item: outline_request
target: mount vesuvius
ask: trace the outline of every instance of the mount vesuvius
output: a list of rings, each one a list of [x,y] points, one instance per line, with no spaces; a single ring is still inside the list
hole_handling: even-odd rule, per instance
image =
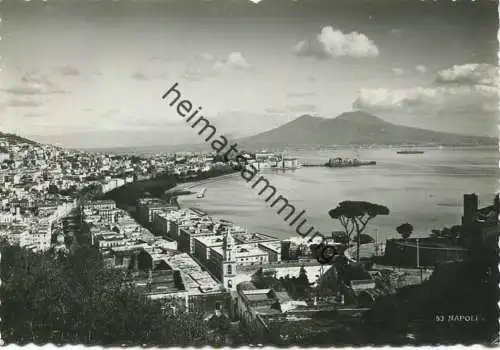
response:
[[[432,144],[449,146],[468,145],[495,145],[499,142],[493,137],[456,134],[429,130],[399,125],[388,122],[380,118],[360,111],[342,113],[335,118],[323,118],[304,115],[290,122],[268,131],[238,140],[238,144],[246,148],[271,148],[346,145],[415,145]]]

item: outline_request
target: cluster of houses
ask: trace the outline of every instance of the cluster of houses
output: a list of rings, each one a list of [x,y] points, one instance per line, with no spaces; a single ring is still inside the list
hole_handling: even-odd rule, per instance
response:
[[[83,218],[90,227],[92,243],[101,251],[108,266],[130,271],[137,289],[150,298],[169,301],[168,305],[178,311],[203,311],[207,319],[214,317],[226,317],[230,320],[241,320],[252,332],[263,333],[274,320],[284,321],[278,317],[266,319],[264,310],[259,303],[255,304],[255,298],[264,298],[260,294],[270,295],[266,298],[281,305],[273,315],[312,309],[303,302],[294,301],[282,292],[277,292],[270,289],[247,292],[245,286],[251,285],[253,276],[259,271],[271,271],[275,277],[298,277],[302,268],[313,285],[318,283],[325,267],[305,253],[300,260],[283,260],[281,255],[297,257],[298,248],[295,244],[285,243],[273,236],[255,232],[250,232],[230,222],[210,216],[196,209],[176,207],[159,199],[141,197],[136,204],[136,218],[142,226],[120,209],[116,208],[114,202],[105,200],[90,202],[82,207]],[[318,312],[325,306],[316,306],[312,308]]]
[[[82,208],[82,217],[84,221],[90,228],[91,244],[98,248],[102,254],[105,262],[109,267],[131,271],[137,289],[150,298],[167,300],[173,303],[179,311],[194,311],[202,307],[210,309],[223,308],[229,311],[228,296],[222,285],[188,253],[178,250],[178,242],[153,234],[141,225],[125,211],[116,207],[114,201],[108,200],[89,201]],[[138,220],[142,217],[149,218],[149,211],[137,210]],[[154,200],[150,200],[151,207],[155,206]]]
[[[64,236],[60,231],[60,220],[74,210],[80,205],[79,195],[89,188],[95,188],[98,194],[106,193],[136,180],[152,178],[158,174],[182,174],[193,171],[198,172],[206,171],[221,165],[215,162],[212,155],[202,155],[194,153],[170,154],[159,154],[147,156],[120,155],[64,149],[56,146],[41,144],[17,137],[7,135],[0,138],[0,234],[8,239],[11,243],[39,251],[44,251],[53,246],[61,247]]]
[[[108,248],[110,262],[117,268],[126,268],[133,271],[137,277],[137,285],[149,298],[175,300],[178,309],[193,311],[202,309],[209,318],[218,313],[224,315],[232,320],[240,320],[252,334],[263,335],[269,332],[273,323],[294,322],[298,320],[311,320],[310,315],[322,312],[333,307],[326,303],[314,305],[292,299],[286,292],[276,291],[271,288],[259,289],[254,286],[252,280],[258,272],[271,273],[274,278],[297,278],[303,269],[307,275],[311,286],[317,286],[322,282],[322,278],[330,279],[332,272],[326,273],[332,267],[319,264],[306,249],[307,245],[292,239],[283,241],[271,235],[249,231],[223,219],[210,216],[194,208],[178,208],[159,199],[151,198],[140,198],[135,205],[138,220],[150,229],[155,236],[177,244],[176,249],[155,246],[121,245]],[[372,284],[366,288],[375,288]],[[295,313],[301,317],[294,317]]]
[[[18,246],[35,251],[45,251],[49,249],[53,246],[54,226],[64,217],[77,208],[77,200],[54,200],[52,201],[47,201],[40,205],[35,205],[36,214],[27,213],[21,214],[18,208],[15,213],[4,213],[0,214],[0,236],[7,240],[9,244]]]

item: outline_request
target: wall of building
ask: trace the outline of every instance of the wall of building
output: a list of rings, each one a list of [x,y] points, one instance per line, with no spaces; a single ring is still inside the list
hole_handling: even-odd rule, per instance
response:
[[[194,312],[201,312],[205,314],[210,314],[215,312],[217,308],[221,311],[227,314],[230,318],[234,318],[235,314],[231,296],[229,292],[222,292],[220,293],[210,293],[204,294],[190,295],[188,299],[189,311]]]
[[[420,266],[433,266],[441,262],[459,260],[466,256],[466,250],[453,244],[453,241],[449,240],[429,238],[420,238],[418,241],[418,258],[417,255],[417,239],[412,238],[408,239],[391,239],[386,241],[386,245],[384,257],[384,262],[388,264],[406,266],[417,266],[417,259]]]
[[[268,329],[263,320],[252,308],[250,304],[244,294],[244,290],[237,290],[236,297],[236,305],[235,309],[237,316],[240,320],[244,326],[246,330],[250,332],[250,333],[254,339],[262,339],[268,334]]]
[[[209,253],[209,248],[204,244],[198,240],[194,239],[194,255],[203,265],[207,265],[208,259],[209,261],[209,256],[208,251]]]
[[[190,229],[185,227],[181,227],[179,230],[178,244],[178,248],[180,251],[190,253],[191,251],[191,236]]]
[[[272,263],[273,262],[277,262],[282,260],[281,255],[281,248],[279,251],[272,249],[269,248],[263,245],[259,244],[258,246],[261,250],[265,251],[268,255],[268,262]]]
[[[250,255],[246,255],[242,256],[237,254],[235,259],[238,266],[254,265],[261,264],[267,264],[269,261],[269,257],[268,253],[264,252],[260,253],[262,254]]]

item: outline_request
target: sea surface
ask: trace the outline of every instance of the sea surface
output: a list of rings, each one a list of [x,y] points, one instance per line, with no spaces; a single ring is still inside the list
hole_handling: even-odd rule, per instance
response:
[[[342,228],[337,221],[329,217],[328,210],[336,207],[339,202],[347,200],[363,200],[385,205],[391,210],[389,215],[374,218],[368,225],[365,232],[381,240],[398,236],[395,228],[406,221],[414,226],[414,236],[427,236],[431,229],[460,224],[463,208],[463,193],[478,193],[481,207],[490,205],[499,188],[499,154],[497,148],[473,148],[426,148],[424,154],[397,154],[395,148],[361,149],[348,149],[287,152],[287,156],[294,156],[304,163],[315,164],[324,163],[330,158],[338,156],[363,160],[375,160],[378,165],[351,168],[303,167],[295,170],[281,171],[261,171],[258,176],[265,176],[273,186],[297,208],[297,212],[306,210],[307,225],[312,225],[325,235]],[[181,206],[199,208],[210,214],[230,221],[251,231],[273,234],[283,239],[298,235],[269,204],[251,186],[252,182],[247,184],[238,172],[231,175],[182,186],[195,191],[206,188],[205,198],[199,199],[194,195],[180,196],[179,201]]]

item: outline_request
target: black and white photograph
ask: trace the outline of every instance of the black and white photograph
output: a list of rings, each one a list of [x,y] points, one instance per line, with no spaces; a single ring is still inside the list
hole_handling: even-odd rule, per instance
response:
[[[0,334],[2,345],[76,345],[110,347],[339,347],[499,345],[499,129],[499,2],[491,0],[4,0],[0,2]]]

